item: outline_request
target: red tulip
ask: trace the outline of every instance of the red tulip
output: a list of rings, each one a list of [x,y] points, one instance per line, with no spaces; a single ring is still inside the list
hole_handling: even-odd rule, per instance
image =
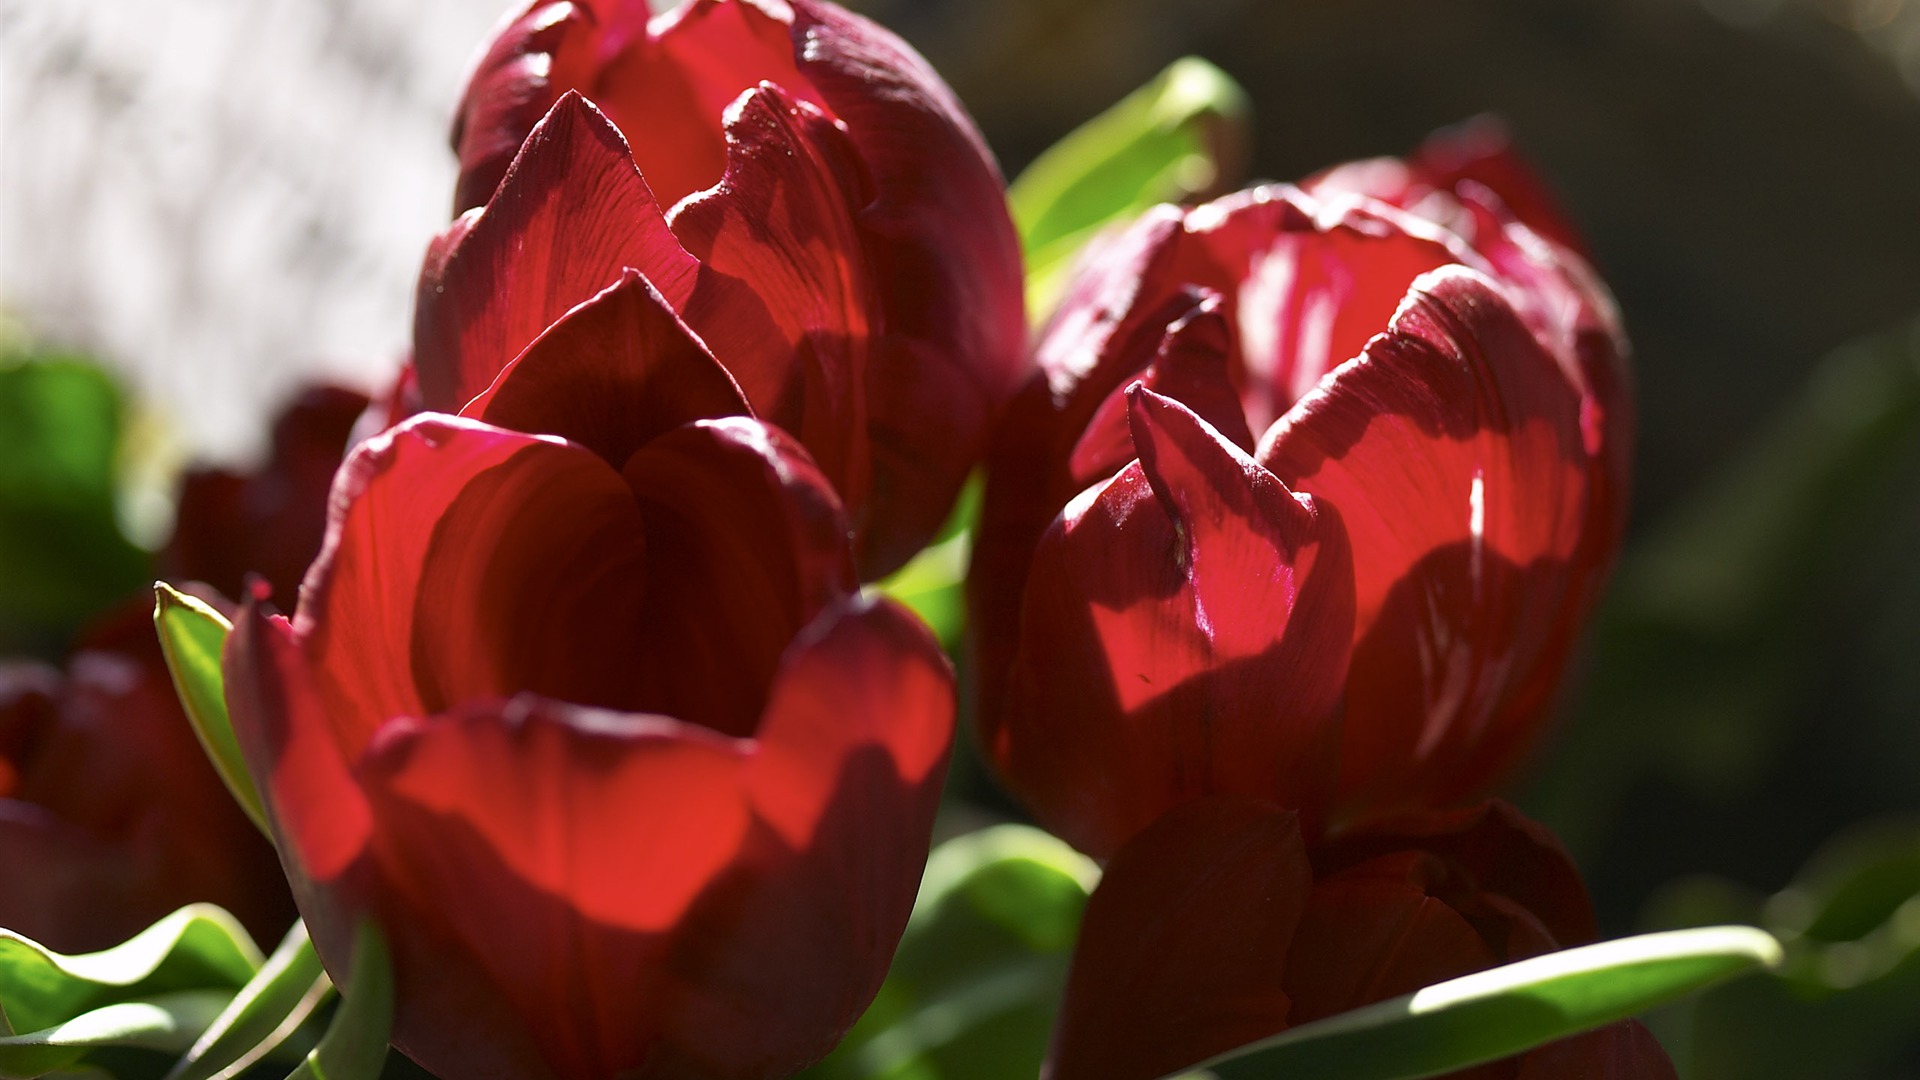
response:
[[[1323,179],[1309,192],[1284,186],[1247,191],[1189,211],[1164,206],[1090,251],[1037,349],[1040,372],[1010,408],[992,449],[970,594],[984,745],[1012,789],[1048,827],[1095,856],[1106,856],[1159,814],[1199,794],[1237,792],[1300,809],[1309,832],[1369,818],[1468,803],[1484,795],[1521,758],[1550,704],[1564,664],[1617,546],[1627,458],[1620,342],[1608,298],[1575,254],[1536,235],[1478,187],[1473,212],[1450,190],[1420,189],[1417,214]],[[1470,237],[1446,226],[1472,218]]]
[[[426,413],[360,445],[340,470],[325,544],[291,622],[248,600],[224,660],[235,731],[262,791],[300,907],[330,972],[344,979],[355,924],[370,916],[384,929],[395,959],[397,1046],[440,1076],[578,1077],[781,1076],[826,1052],[877,992],[910,909],[925,856],[952,727],[951,674],[935,642],[908,613],[857,594],[843,512],[820,471],[788,436],[753,419],[695,420],[732,393],[723,371],[661,344],[652,373],[680,391],[635,395],[652,408],[629,416],[622,395],[552,395],[579,351],[532,352],[497,382],[479,412],[535,419],[575,442]],[[629,344],[671,323],[637,316],[607,341]],[[651,302],[637,277],[630,297]],[[576,319],[553,333],[586,332]]]
[[[166,577],[176,581],[201,580],[228,596],[240,596],[247,574],[261,574],[281,595],[291,595],[319,550],[324,530],[328,490],[357,422],[368,406],[368,397],[358,392],[329,385],[305,388],[275,419],[269,458],[259,469],[243,471],[206,467],[189,470],[181,482],[176,530],[161,557]]]
[[[183,904],[207,900],[227,908],[262,942],[277,940],[294,918],[293,906],[271,848],[237,806],[210,766],[180,706],[153,631],[150,602],[145,601],[96,624],[71,656],[64,672],[28,660],[0,663],[0,868],[0,925],[63,952],[89,952],[120,943]]]
[[[1399,820],[1310,850],[1294,813],[1239,796],[1216,796],[1184,804],[1135,837],[1113,858],[1086,911],[1050,1056],[1052,1080],[1154,1080],[1260,1038],[1465,974],[1593,940],[1593,919],[1578,873],[1552,835],[1503,804]],[[1638,1022],[1624,1022],[1454,1075],[1482,1080],[1653,1080],[1677,1075],[1661,1047]]]
[[[795,433],[839,491],[854,520],[861,575],[871,579],[901,564],[933,536],[986,441],[987,425],[1023,373],[1024,317],[1019,254],[997,167],[953,94],[909,47],[869,21],[817,0],[696,0],[656,18],[643,0],[541,0],[503,24],[472,74],[454,131],[462,168],[455,205],[464,213],[431,249],[421,278],[414,344],[422,399],[427,408],[459,412],[544,332],[587,314],[628,269],[639,271],[724,363],[756,415]]]

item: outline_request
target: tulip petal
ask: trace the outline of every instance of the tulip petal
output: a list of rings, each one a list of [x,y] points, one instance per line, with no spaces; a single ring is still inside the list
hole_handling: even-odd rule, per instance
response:
[[[1316,865],[1328,873],[1410,845],[1442,857],[1461,868],[1479,893],[1504,897],[1538,923],[1548,938],[1548,948],[1566,948],[1595,941],[1598,933],[1587,891],[1575,864],[1557,838],[1546,827],[1525,817],[1509,804],[1496,800],[1475,807],[1384,821],[1338,839],[1316,855]],[[1499,955],[1502,962],[1523,959],[1540,951],[1509,947]]]
[[[1117,852],[1087,905],[1056,1027],[1047,1075],[1057,1080],[1152,1080],[1286,1028],[1293,1004],[1280,985],[1312,887],[1312,874],[1295,815],[1252,799],[1216,797],[1190,803],[1166,814]]]
[[[306,390],[274,418],[270,459],[262,468],[250,474],[211,468],[190,469],[181,480],[176,528],[161,559],[173,580],[203,581],[228,596],[242,596],[249,572],[264,575],[279,594],[292,597],[307,566],[317,553],[324,533],[327,493],[352,431],[369,401],[363,394],[342,388],[317,385]]]
[[[727,172],[719,184],[677,206],[669,220],[677,237],[704,268],[684,315],[731,371],[758,415],[798,436],[856,513],[868,487],[865,387],[870,314],[876,307],[851,213],[867,201],[860,165],[843,131],[813,107],[800,104],[772,84],[760,84],[726,110]]]
[[[456,114],[451,140],[460,164],[454,207],[455,215],[488,203],[528,134],[565,90],[574,86],[593,60],[595,17],[590,5],[560,0],[534,0],[520,14],[511,16],[499,27],[469,77],[465,93]]]
[[[1500,205],[1532,231],[1584,256],[1587,247],[1562,206],[1541,181],[1537,173],[1513,148],[1511,136],[1504,123],[1494,117],[1482,116],[1430,135],[1409,159],[1410,171],[1430,187],[1471,197],[1473,187],[1496,198]]]
[[[434,715],[465,701],[527,692],[590,706],[628,710],[645,709],[644,686],[634,678],[631,665],[651,568],[643,518],[620,474],[582,446],[528,439],[513,456],[464,478],[460,491],[431,524],[431,538],[412,592],[387,599],[414,607],[409,668],[422,706],[413,716]],[[395,470],[381,495],[401,499],[426,476]],[[441,464],[426,458],[423,471]]]
[[[1341,754],[1340,800],[1378,813],[1455,803],[1472,797],[1512,763],[1538,719],[1510,699],[1540,665],[1557,671],[1568,640],[1560,624],[1583,613],[1570,609],[1588,497],[1577,393],[1494,285],[1470,269],[1452,267],[1421,278],[1387,332],[1267,433],[1257,458],[1287,485],[1336,507],[1352,540],[1357,610],[1355,647]]]
[[[836,789],[845,792],[844,778],[835,778],[849,749],[870,745],[885,752],[880,762],[895,778],[890,784],[940,787],[952,734],[953,678],[950,664],[924,624],[891,600],[848,600],[822,614],[791,646],[776,677],[759,734],[761,748],[752,775],[757,811],[796,849],[811,842],[821,812]],[[928,818],[917,831],[923,833],[932,825]]]
[[[1230,375],[1229,328],[1221,313],[1218,294],[1208,293],[1200,304],[1169,325],[1152,363],[1140,372],[1138,383],[1147,389],[1185,405],[1241,450],[1251,454],[1255,444]],[[1073,448],[1068,463],[1074,482],[1085,487],[1111,475],[1136,456],[1129,426],[1130,389],[1122,387],[1102,401]]]
[[[649,565],[658,569],[648,581],[644,613],[629,646],[628,679],[649,691],[646,709],[697,722],[732,735],[750,735],[760,721],[768,688],[788,644],[827,604],[856,588],[848,553],[848,526],[832,488],[797,443],[774,427],[735,417],[685,426],[649,443],[628,462],[624,474],[646,520]]]
[[[1132,426],[1140,460],[1072,504],[1040,544],[1030,577],[1006,723],[983,725],[984,742],[1020,796],[1049,828],[1096,857],[1111,853],[1133,833],[1175,804],[1213,792],[1242,792],[1313,807],[1329,770],[1352,615],[1347,545],[1337,519],[1288,489],[1182,405],[1138,387],[1132,392]]]
[[[793,0],[793,51],[800,74],[847,131],[871,182],[872,199],[857,210],[866,261],[877,277],[881,333],[868,362],[868,405],[874,449],[873,502],[887,511],[864,525],[859,556],[864,579],[872,579],[903,564],[938,531],[971,467],[982,457],[991,421],[1025,375],[1027,333],[1021,256],[997,164],[958,100],[921,56],[892,33],[833,4]]]
[[[461,413],[494,425],[531,433],[555,434],[590,448],[618,471],[639,447],[682,423],[752,412],[733,379],[642,275],[627,269],[620,280],[549,328]]]
[[[629,136],[636,161],[665,206],[672,206],[720,181],[730,156],[723,134],[722,115],[742,93],[766,81],[779,85],[791,98],[826,108],[797,66],[791,14],[780,5],[720,0],[691,0],[659,18],[644,34],[630,34],[587,92]],[[613,56],[614,48],[603,47],[603,55]]]
[[[1228,300],[1228,316],[1239,332],[1236,344],[1250,423],[1263,429],[1314,388],[1329,371],[1354,356],[1389,321],[1414,280],[1422,274],[1453,263],[1479,264],[1470,250],[1439,228],[1384,206],[1320,201],[1291,188],[1260,188],[1224,198],[1188,214],[1189,249],[1187,274],[1221,291]]]
[[[1305,1023],[1420,989],[1428,985],[1494,966],[1502,960],[1461,913],[1434,892],[1447,871],[1437,858],[1420,851],[1395,851],[1324,876],[1314,884],[1289,956],[1283,985],[1296,1004],[1291,1023]]]
[[[427,711],[415,682],[412,662],[418,592],[439,520],[475,479],[532,447],[556,443],[451,417],[424,413],[356,447],[338,472],[331,497],[327,537],[302,587],[301,603],[293,625],[316,672],[317,691],[325,697],[322,710],[348,758],[355,756],[379,724],[394,716],[424,715]],[[585,450],[574,451],[596,463]]]
[[[536,125],[484,210],[467,212],[431,248],[418,286],[414,348],[421,395],[427,408],[453,413],[491,385],[505,366],[572,307],[620,280],[624,267],[637,268],[672,305],[682,304],[691,292],[697,265],[675,240],[619,132],[590,102],[570,92]]]
[[[668,957],[672,930],[749,837],[749,819],[739,780],[746,747],[705,729],[661,717],[608,713],[526,696],[507,701],[467,702],[457,712],[425,721],[397,720],[372,744],[357,771],[373,808],[381,874],[404,908],[428,915],[416,924],[390,925],[404,980],[430,974],[404,965],[415,932],[434,931],[477,966],[557,1076],[604,1077],[637,1067],[658,1035],[659,1007],[675,983]],[[492,1048],[447,1028],[410,1028],[402,1018],[410,1051],[438,1072],[465,1075],[451,1064],[487,1062]]]
[[[350,940],[354,915],[334,895],[371,840],[373,822],[365,800],[348,769],[348,755],[296,635],[283,618],[266,615],[258,598],[249,596],[238,613],[224,656],[228,702],[236,739],[259,787],[283,863],[301,911],[317,939],[340,942]]]
[[[914,903],[945,775],[954,711],[951,672],[937,645],[918,621],[888,601],[849,600],[821,615],[795,642],[784,658],[746,775],[763,842],[757,857],[707,894],[682,936],[680,973],[684,986],[670,1013],[671,1048],[661,1051],[662,1075],[786,1075],[796,1062],[824,1055],[865,1009],[878,991]],[[754,1038],[739,1037],[748,1016]]]

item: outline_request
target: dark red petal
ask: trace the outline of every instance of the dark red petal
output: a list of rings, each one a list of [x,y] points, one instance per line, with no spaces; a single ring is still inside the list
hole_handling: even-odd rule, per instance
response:
[[[134,603],[133,617],[101,634],[98,623],[62,673],[43,664],[0,660],[0,868],[0,925],[64,953],[90,952],[118,944],[187,902],[212,901],[234,913],[262,941],[282,934],[294,915],[275,854],[227,794],[186,721],[154,639],[150,603]],[[123,643],[126,630],[144,630],[143,636]]]
[[[1512,698],[1542,666],[1557,673],[1570,637],[1561,621],[1579,619],[1576,586],[1590,569],[1577,561],[1588,524],[1588,489],[1577,392],[1495,287],[1473,271],[1455,267],[1423,278],[1385,334],[1268,432],[1258,458],[1291,488],[1312,494],[1337,509],[1352,540],[1357,604],[1356,641],[1341,751],[1340,812],[1352,816],[1446,805],[1474,797],[1512,765],[1541,719],[1538,700],[1516,709]]]
[[[644,606],[629,647],[629,678],[647,689],[646,709],[705,724],[727,734],[751,735],[759,721],[770,683],[788,643],[822,608],[856,588],[848,553],[848,526],[832,489],[798,444],[775,428],[749,419],[705,421],[675,430],[647,445],[628,462],[624,473],[646,521],[649,574]]]
[[[528,432],[559,435],[593,450],[618,470],[639,447],[683,422],[752,413],[732,378],[644,277],[629,269],[618,282],[562,318],[513,361],[493,384],[462,411],[496,426]]]
[[[1010,702],[1002,724],[983,727],[984,742],[1014,790],[1046,825],[1089,853],[1104,857],[1169,807],[1204,794],[1234,792],[1275,799],[1284,805],[1318,808],[1329,771],[1351,625],[1349,553],[1337,520],[1297,497],[1183,406],[1136,387],[1131,421],[1141,460],[1072,504],[1038,548],[1029,582]]]
[[[618,281],[627,266],[639,270],[672,305],[680,306],[691,292],[697,265],[667,229],[663,214],[634,165],[621,133],[590,103],[573,93],[562,97],[533,130],[485,209],[462,217],[430,250],[418,288],[413,353],[426,408],[456,412],[491,384],[505,366],[566,312]]]
[[[866,202],[861,168],[843,131],[812,107],[796,103],[779,88],[763,83],[727,110],[728,163],[724,180],[676,208],[670,221],[676,236],[704,267],[684,315],[737,380],[756,414],[798,436],[857,516],[869,482],[865,380],[875,303],[852,214]]]
[[[828,609],[797,638],[783,657],[758,735],[761,746],[750,777],[757,811],[793,848],[806,848],[836,787],[836,770],[846,768],[841,759],[860,746],[884,750],[883,764],[898,784],[937,791],[944,779],[941,767],[951,742],[953,713],[953,674],[943,652],[922,622],[891,601],[848,599]],[[917,831],[924,833],[931,824],[930,816]],[[837,784],[845,798],[843,777]]]
[[[1284,987],[1295,1003],[1293,1023],[1305,1023],[1420,989],[1428,985],[1491,967],[1502,959],[1463,916],[1441,898],[1431,895],[1433,879],[1446,873],[1433,857],[1415,850],[1384,855],[1318,879],[1300,922],[1286,969]]]
[[[1168,279],[1181,236],[1181,211],[1167,205],[1151,210],[1128,226],[1094,239],[1083,250],[1064,297],[1038,341],[1035,370],[1007,407],[994,432],[985,463],[985,488],[967,581],[967,633],[982,731],[998,725],[1008,697],[1008,677],[1016,654],[1025,584],[1036,546],[1062,508],[1093,479],[1076,482],[1068,466],[1073,448],[1105,401],[1113,398],[1110,443],[1126,442],[1125,456],[1111,462],[1115,470],[1134,457],[1125,423],[1124,388],[1152,362],[1170,324],[1192,311],[1202,298]]]
[[[250,596],[242,605],[222,657],[227,700],[235,736],[260,793],[286,871],[302,913],[319,939],[339,943],[350,940],[354,923],[350,903],[338,894],[372,839],[373,824],[363,795],[347,766],[353,749],[343,746],[330,705],[317,685],[296,635],[281,617],[264,614],[260,600]]]
[[[1223,199],[1189,214],[1188,276],[1213,283],[1227,297],[1229,317],[1238,331],[1237,348],[1250,424],[1261,431],[1312,389],[1336,366],[1358,355],[1368,340],[1385,328],[1418,275],[1452,263],[1476,260],[1464,245],[1429,224],[1380,206],[1315,200],[1289,188],[1262,188]]]
[[[824,614],[795,641],[782,662],[746,779],[760,826],[761,858],[710,893],[684,929],[679,946],[684,991],[671,1010],[674,1051],[660,1058],[668,1075],[787,1075],[794,1061],[823,1054],[866,1008],[882,982],[913,904],[944,779],[954,708],[951,673],[938,647],[917,619],[889,603],[849,600]]]
[[[254,572],[266,577],[278,595],[292,597],[306,568],[319,551],[325,527],[328,490],[358,419],[369,403],[365,395],[344,388],[312,385],[280,411],[274,422],[270,457],[250,473],[208,467],[189,470],[181,481],[176,529],[161,557],[171,580],[202,580],[229,596],[242,596],[246,576]]]
[[[1034,358],[1055,401],[1078,400],[1086,413],[1071,426],[1083,427],[1095,404],[1139,372],[1154,357],[1168,326],[1201,302],[1198,294],[1184,289],[1175,273],[1183,227],[1183,213],[1176,206],[1156,206],[1122,229],[1093,238],[1077,259],[1065,292],[1038,339]]]
[[[858,211],[857,222],[879,295],[882,335],[868,361],[868,404],[874,452],[872,511],[861,535],[862,576],[871,578],[905,562],[938,531],[970,469],[983,456],[991,421],[1020,383],[1026,370],[1027,329],[1021,256],[998,167],[958,100],[926,62],[900,39],[866,19],[828,3],[794,2],[794,53],[801,74],[847,130],[871,181],[872,199]]]
[[[1326,873],[1396,850],[1414,847],[1448,861],[1475,892],[1502,895],[1537,920],[1549,935],[1548,948],[1566,948],[1596,940],[1597,930],[1591,905],[1578,869],[1557,838],[1546,827],[1523,816],[1513,806],[1497,800],[1475,807],[1381,821],[1338,839],[1316,853],[1316,865]],[[1546,949],[1521,947],[1505,948],[1490,937],[1502,960],[1518,960]]]
[[[1154,360],[1140,373],[1139,384],[1159,395],[1181,402],[1241,450],[1251,453],[1255,442],[1246,422],[1239,395],[1231,379],[1229,332],[1217,294],[1208,293],[1199,305],[1169,325]],[[1083,487],[1106,478],[1135,457],[1129,425],[1129,391],[1122,387],[1102,401],[1069,456],[1069,468],[1075,482]]]
[[[637,26],[601,50],[608,60],[591,85],[580,88],[601,105],[631,139],[635,158],[664,206],[670,206],[720,181],[728,156],[722,133],[722,115],[741,94],[766,80],[779,85],[794,98],[825,107],[796,66],[796,48],[790,14],[775,6],[725,0],[689,0],[642,34]]]
[[[630,710],[644,707],[646,684],[635,677],[632,659],[650,576],[653,572],[640,511],[618,472],[582,446],[530,439],[512,456],[461,479],[461,489],[431,524],[431,537],[410,598],[414,611],[408,652],[421,707],[410,715],[433,715],[467,701],[528,692],[584,705]],[[405,498],[407,484],[425,484],[437,462],[428,458],[419,472],[395,471],[386,479],[398,498]],[[336,609],[334,617],[352,619],[352,612]],[[460,467],[451,461],[440,466],[442,473]]]
[[[1159,819],[1115,854],[1085,912],[1051,1049],[1048,1075],[1057,1080],[1152,1080],[1289,1027],[1292,1002],[1281,986],[1313,881],[1295,815],[1251,799],[1216,797],[1187,804]]]
[[[1495,197],[1500,204],[1530,229],[1575,252],[1585,254],[1585,244],[1560,203],[1542,183],[1534,169],[1516,152],[1505,124],[1495,117],[1483,116],[1433,134],[1411,156],[1408,163],[1415,174],[1430,187],[1471,197],[1475,187]]]
[[[439,522],[476,479],[532,448],[573,454],[604,472],[606,467],[585,450],[450,417],[425,413],[356,447],[338,473],[330,504],[327,539],[303,586],[300,609],[294,624],[313,666],[324,704],[319,711],[333,728],[346,756],[354,757],[379,725],[392,717],[424,715],[428,712],[416,683],[413,659],[419,594]]]
[[[535,0],[519,13],[506,16],[472,71],[454,121],[451,141],[461,166],[453,204],[455,215],[488,202],[529,132],[564,91],[576,84],[593,62],[598,32],[591,4],[549,0]]]
[[[1649,1030],[1637,1020],[1628,1020],[1591,1032],[1559,1041],[1529,1052],[1522,1058],[1517,1080],[1678,1080],[1678,1074],[1673,1062]]]
[[[392,724],[373,745],[357,770],[373,809],[378,860],[390,910],[419,913],[419,922],[387,921],[401,960],[451,958],[479,971],[513,1023],[483,1026],[467,1016],[403,1010],[395,1036],[417,1061],[441,1075],[486,1075],[501,1067],[500,1040],[533,1041],[552,1076],[605,1078],[641,1065],[662,1031],[661,1005],[676,989],[669,949],[674,928],[750,840],[750,820],[739,778],[747,747],[699,727],[659,717],[614,714],[522,696],[509,702],[469,702],[450,716]],[[396,964],[401,988],[439,981],[437,970]]]
[[[935,643],[911,617],[891,605],[852,601],[810,626],[783,660],[759,740],[733,740],[663,717],[610,714],[527,697],[504,703],[473,703],[450,717],[395,725],[371,750],[361,770],[378,816],[381,868],[401,896],[394,908],[426,916],[399,924],[397,952],[427,961],[444,948],[510,1004],[509,1022],[476,1027],[469,1018],[419,1009],[396,1033],[411,1055],[447,1076],[514,1058],[493,1040],[529,1037],[560,1076],[784,1075],[830,1048],[876,992],[912,905],[938,800],[952,723],[952,677]],[[446,1009],[459,997],[422,965],[400,976],[434,984]]]

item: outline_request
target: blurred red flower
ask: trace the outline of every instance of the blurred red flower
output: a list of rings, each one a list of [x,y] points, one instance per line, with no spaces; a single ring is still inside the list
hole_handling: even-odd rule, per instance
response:
[[[290,622],[247,600],[224,658],[233,722],[274,824],[287,873],[328,970],[343,978],[357,920],[374,917],[394,951],[397,1046],[440,1076],[749,1076],[786,1074],[827,1051],[877,992],[914,899],[941,787],[953,720],[951,673],[931,635],[900,607],[859,597],[840,504],[820,471],[789,436],[750,418],[704,420],[699,396],[648,395],[648,414],[611,416],[589,397],[516,395],[541,369],[528,358],[493,390],[493,407],[578,405],[557,422],[576,442],[428,413],[358,446],[340,473],[325,546]],[[671,385],[729,390],[712,366]]]
[[[1209,792],[1243,792],[1301,810],[1306,829],[1474,801],[1511,769],[1548,712],[1563,667],[1619,543],[1629,436],[1621,339],[1609,298],[1574,251],[1541,235],[1478,176],[1522,175],[1510,158],[1445,136],[1407,166],[1355,165],[1295,186],[1255,188],[1188,211],[1165,206],[1092,248],[1038,345],[1039,373],[1012,405],[995,439],[969,591],[984,746],[1011,788],[1049,829],[1101,857],[1174,805]],[[1483,162],[1469,173],[1419,163],[1455,159]]]
[[[558,335],[620,335],[622,274],[636,270],[718,357],[758,416],[795,434],[834,484],[854,521],[860,574],[870,580],[902,564],[934,535],[986,442],[988,423],[1023,375],[1025,334],[1020,257],[997,166],[951,91],[910,47],[869,21],[817,0],[696,0],[654,18],[644,0],[539,0],[503,23],[472,73],[453,133],[461,165],[455,208],[463,213],[428,253],[419,288],[414,344],[421,400],[429,410],[466,411],[520,355]],[[632,389],[618,370],[597,370],[610,403]]]
[[[1310,849],[1292,812],[1239,796],[1216,796],[1184,804],[1139,834],[1115,855],[1087,908],[1049,1058],[1052,1080],[1152,1080],[1278,1032],[1477,971],[1593,940],[1593,916],[1577,872],[1553,835],[1504,804],[1401,819]],[[1676,1075],[1664,1051],[1640,1023],[1630,1020],[1453,1075],[1474,1080],[1655,1080]]]
[[[247,574],[264,576],[278,595],[293,596],[307,567],[319,551],[324,531],[329,490],[350,438],[369,401],[363,393],[334,386],[308,386],[274,418],[269,458],[257,469],[241,470],[203,466],[188,470],[181,480],[176,528],[161,558],[162,575],[173,581],[203,581],[230,598],[242,595]]]
[[[231,911],[263,944],[277,941],[294,919],[293,904],[270,845],[241,811],[211,768],[180,706],[152,628],[151,601],[143,599],[93,625],[73,652],[64,671],[26,659],[0,663],[0,868],[0,925],[62,952],[89,952],[118,944],[185,903],[209,900]]]

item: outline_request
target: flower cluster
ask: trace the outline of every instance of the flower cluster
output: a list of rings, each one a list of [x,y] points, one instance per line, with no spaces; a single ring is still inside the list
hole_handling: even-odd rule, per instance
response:
[[[377,927],[391,957],[393,1044],[439,1077],[787,1077],[830,1052],[880,992],[921,883],[956,726],[956,675],[928,627],[873,586],[934,540],[976,467],[986,478],[967,582],[969,694],[982,754],[1035,821],[1106,866],[1082,923],[1046,1066],[1055,1079],[1154,1080],[1253,1041],[1450,978],[1592,940],[1595,921],[1577,871],[1554,837],[1491,796],[1533,746],[1621,540],[1630,436],[1625,337],[1574,230],[1491,126],[1441,133],[1406,160],[1372,160],[1118,223],[1090,244],[1030,343],[1018,243],[997,166],[953,95],[909,46],[824,0],[694,0],[658,15],[642,0],[536,0],[505,18],[475,63],[454,123],[455,217],[424,254],[410,358],[386,402],[318,392],[287,414],[261,475],[195,474],[166,568],[238,597],[222,664],[226,707],[294,902],[331,977],[349,987],[363,928]],[[1672,1068],[1645,1028],[1625,1022],[1463,1074],[1486,1079],[1669,1077]],[[0,668],[0,750],[55,744],[50,719],[117,693],[84,652],[70,677]],[[0,772],[0,797],[36,797],[75,772],[57,746]],[[160,858],[168,898],[178,881],[225,843]],[[248,883],[207,874],[204,895],[245,905]],[[53,914],[0,888],[0,921]]]

